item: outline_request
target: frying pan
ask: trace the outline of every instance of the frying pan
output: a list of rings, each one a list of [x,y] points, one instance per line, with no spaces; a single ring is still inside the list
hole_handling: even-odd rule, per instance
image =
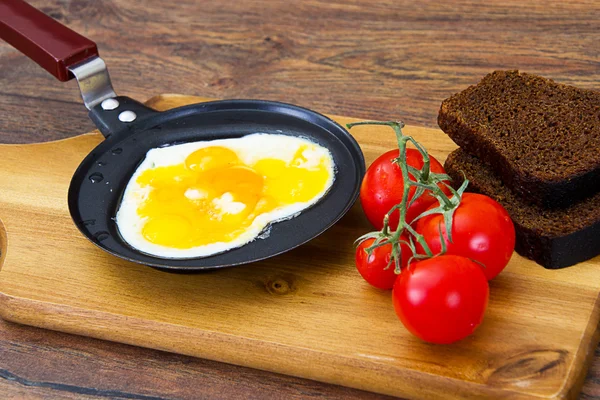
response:
[[[61,81],[76,78],[89,116],[105,138],[82,162],[73,175],[68,192],[68,207],[75,225],[91,242],[114,256],[160,269],[177,272],[197,271],[244,264],[275,256],[305,243],[328,229],[348,211],[357,198],[362,177],[365,171],[364,159],[358,144],[346,130],[325,116],[307,109],[284,103],[256,100],[229,100],[201,103],[160,112],[154,110],[130,98],[116,95],[112,87],[105,63],[100,57],[95,43],[64,26],[21,0],[4,0],[0,5],[0,37],[37,63]],[[120,236],[114,219],[125,188],[132,175],[150,149],[188,142],[240,137],[256,132],[281,134],[304,137],[329,149],[333,157],[337,170],[334,182],[327,194],[317,203],[294,218],[274,223],[267,238],[255,240],[241,247],[208,257],[185,259],[167,259],[145,254],[128,245]]]

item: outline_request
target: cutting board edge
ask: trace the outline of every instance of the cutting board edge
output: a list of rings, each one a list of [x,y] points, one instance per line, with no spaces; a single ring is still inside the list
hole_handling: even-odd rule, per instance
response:
[[[173,93],[163,93],[158,95],[153,96],[144,102],[144,104],[159,111],[163,111],[168,108],[161,106],[161,102],[167,103],[176,99],[180,101],[194,100],[188,104],[194,104],[213,101],[226,100],[229,99],[222,99],[206,98],[193,95],[185,95]],[[319,113],[337,122],[338,124],[343,125],[338,122],[341,119],[351,121],[363,121],[367,119],[363,118],[359,118],[327,113]],[[413,128],[423,129],[433,131],[441,131],[439,127],[420,126],[412,125],[406,125],[405,128],[409,130]],[[241,98],[233,98],[228,100],[241,99],[251,99],[251,98]],[[266,99],[252,99],[253,100],[261,100],[270,101]],[[390,130],[392,135],[393,131]],[[305,106],[299,106],[306,108]]]
[[[205,336],[202,340],[207,342],[210,347],[225,349],[239,345],[239,340],[257,344],[241,353],[224,351],[224,353],[195,351],[191,348],[181,351],[181,347],[174,344],[168,346],[162,345],[148,337],[131,336],[131,331],[124,331],[117,329],[103,329],[99,323],[91,325],[89,321],[100,322],[113,321],[115,326],[125,326],[118,321],[127,319],[127,325],[138,323],[147,333],[149,325],[155,328],[149,332],[158,332],[171,337],[176,337],[178,325],[154,321],[148,321],[138,318],[94,310],[72,307],[15,296],[0,291],[0,317],[6,321],[76,335],[189,356],[303,378],[393,396],[420,399],[428,399],[448,391],[448,385],[453,385],[462,399],[476,399],[482,396],[507,397],[514,399],[559,399],[576,398],[584,381],[587,364],[570,370],[561,389],[557,392],[549,396],[520,392],[513,389],[505,389],[424,372],[405,369],[397,370],[398,374],[374,368],[372,361],[353,366],[358,383],[345,373],[324,377],[322,368],[317,372],[301,365],[315,365],[320,355],[334,356],[345,362],[355,362],[356,360],[346,357],[309,349],[298,349],[284,344],[268,343],[272,347],[271,354],[266,355],[266,359],[279,351],[296,351],[298,355],[312,354],[304,363],[299,363],[297,358],[287,357],[290,361],[277,368],[271,367],[265,359],[259,367],[254,363],[244,361],[244,355],[260,351],[261,340],[211,331],[198,331]],[[381,374],[389,374],[388,384],[374,389],[370,374],[377,375],[381,380]],[[575,371],[583,377],[576,379],[576,385],[568,385]],[[339,366],[337,362],[332,366],[327,366],[334,373]],[[402,388],[397,385],[399,376],[404,378]],[[418,391],[427,388],[430,392],[423,394]],[[433,389],[432,380],[438,384],[439,388]],[[451,398],[456,398],[457,392],[453,390]],[[369,381],[369,384],[361,384],[360,380]],[[61,318],[53,319],[54,315],[61,315]],[[63,317],[70,314],[70,318]],[[593,357],[588,357],[590,362]]]
[[[586,329],[583,334],[583,338],[572,359],[570,368],[564,383],[559,392],[562,398],[577,399],[584,384],[587,372],[594,359],[596,349],[600,343],[600,292],[594,303]]]

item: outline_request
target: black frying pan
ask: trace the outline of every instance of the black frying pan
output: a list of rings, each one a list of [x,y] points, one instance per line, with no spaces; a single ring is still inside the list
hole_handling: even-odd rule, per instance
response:
[[[115,95],[108,73],[94,43],[57,22],[21,0],[4,0],[0,5],[0,36],[62,81],[77,78],[89,115],[105,138],[82,162],[73,176],[68,194],[68,205],[74,223],[85,236],[100,248],[116,256],[135,262],[170,271],[196,271],[237,265],[256,261],[277,255],[305,243],[328,229],[346,213],[357,198],[361,180],[365,170],[364,159],[359,146],[344,128],[328,118],[311,110],[284,103],[255,100],[232,100],[201,103],[161,112],[157,112],[130,98]],[[239,137],[256,132],[275,133],[305,137],[329,149],[332,154],[337,170],[333,186],[319,202],[295,218],[272,224],[269,236],[232,250],[208,257],[187,259],[165,259],[145,254],[129,246],[120,236],[114,219],[125,188],[130,178],[149,150],[153,148],[188,142]]]

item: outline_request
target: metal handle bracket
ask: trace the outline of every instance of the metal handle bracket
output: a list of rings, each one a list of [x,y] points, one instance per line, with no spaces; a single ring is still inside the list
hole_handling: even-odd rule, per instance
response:
[[[90,110],[96,105],[109,98],[113,98],[117,96],[112,86],[109,74],[105,62],[99,57],[95,57],[68,68],[71,73],[75,76],[78,83],[83,101],[87,109]]]

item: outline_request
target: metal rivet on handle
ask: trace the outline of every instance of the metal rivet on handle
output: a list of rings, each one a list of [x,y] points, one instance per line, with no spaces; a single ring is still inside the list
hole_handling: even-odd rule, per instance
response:
[[[127,110],[129,111],[124,111],[119,114],[118,119],[122,122],[131,122],[135,120],[137,116],[133,111],[131,111]]]
[[[102,100],[101,106],[103,110],[112,110],[116,109],[119,105],[119,103],[116,99],[112,98],[110,98],[103,101]]]

